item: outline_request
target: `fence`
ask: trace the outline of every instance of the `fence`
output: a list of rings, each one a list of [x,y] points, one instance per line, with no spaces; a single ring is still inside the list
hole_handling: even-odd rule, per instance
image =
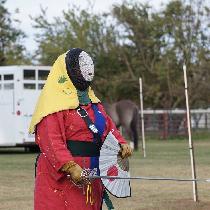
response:
[[[165,139],[172,137],[183,136],[187,136],[187,119],[186,110],[181,109],[178,109],[174,110],[144,110],[144,124],[146,136],[147,135],[153,136]],[[192,131],[197,134],[203,135],[204,133],[210,137],[210,109],[197,109],[195,110],[191,110],[191,121]]]

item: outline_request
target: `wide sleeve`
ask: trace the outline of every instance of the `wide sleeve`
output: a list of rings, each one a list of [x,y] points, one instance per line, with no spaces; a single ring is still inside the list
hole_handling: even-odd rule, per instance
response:
[[[73,158],[70,152],[67,148],[65,140],[64,141],[61,129],[63,127],[59,125],[59,121],[58,117],[56,113],[47,116],[43,118],[41,122],[37,125],[37,142],[43,155],[45,156],[53,168],[57,171],[65,164],[68,162],[73,160]]]
[[[106,131],[106,135],[111,131],[112,133],[116,138],[120,144],[127,144],[126,140],[124,138],[120,133],[118,129],[117,129],[115,124],[108,114],[106,112],[104,109],[104,108],[100,102],[98,105],[99,109],[103,114],[106,120],[106,127],[107,125]]]

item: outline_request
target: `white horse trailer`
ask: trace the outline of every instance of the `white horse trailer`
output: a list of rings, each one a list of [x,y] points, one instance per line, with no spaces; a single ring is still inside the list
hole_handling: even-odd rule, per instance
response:
[[[2,66],[0,69],[0,147],[10,147],[18,146],[31,147],[35,145],[34,140],[34,135],[29,135],[28,130],[31,119],[38,97],[47,77],[49,73],[50,67],[48,66]]]

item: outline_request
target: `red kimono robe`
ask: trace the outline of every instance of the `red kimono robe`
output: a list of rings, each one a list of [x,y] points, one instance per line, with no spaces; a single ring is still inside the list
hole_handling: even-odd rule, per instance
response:
[[[102,205],[103,190],[104,190],[101,180],[97,179],[92,182],[93,196],[94,201],[92,205],[87,201],[86,194],[86,189],[80,188],[72,183],[69,179],[66,174],[60,171],[61,167],[66,163],[73,160],[83,168],[90,168],[90,157],[73,157],[67,147],[66,140],[93,141],[93,135],[83,120],[78,114],[76,110],[71,109],[51,114],[43,118],[36,128],[36,142],[39,146],[41,150],[41,154],[38,160],[38,164],[36,170],[36,174],[34,196],[34,210],[100,210]],[[99,111],[105,119],[105,129],[101,139],[104,140],[109,131],[112,131],[113,135],[118,139],[119,143],[124,144],[126,142],[119,132],[110,118],[105,112],[100,102],[97,106]],[[94,112],[90,104],[86,106],[82,106],[88,113],[91,120],[94,122]]]

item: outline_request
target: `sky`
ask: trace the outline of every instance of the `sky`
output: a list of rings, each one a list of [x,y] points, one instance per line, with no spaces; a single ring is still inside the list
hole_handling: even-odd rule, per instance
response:
[[[73,4],[81,7],[86,9],[89,4],[89,0],[7,0],[5,5],[9,12],[13,15],[10,16],[20,21],[20,23],[14,25],[24,31],[27,36],[23,44],[24,44],[29,52],[33,53],[37,46],[37,45],[34,39],[36,30],[32,26],[33,21],[31,20],[30,16],[35,17],[40,14],[40,6],[47,9],[47,17],[50,21],[53,17],[62,16],[62,11],[67,9],[67,8],[72,6]],[[113,4],[120,4],[124,0],[92,0],[93,4],[93,10],[95,13],[102,12],[109,12]],[[143,3],[147,2],[155,8],[161,8],[161,4],[169,2],[169,0],[135,0]],[[18,7],[20,13],[15,13],[15,11]]]

